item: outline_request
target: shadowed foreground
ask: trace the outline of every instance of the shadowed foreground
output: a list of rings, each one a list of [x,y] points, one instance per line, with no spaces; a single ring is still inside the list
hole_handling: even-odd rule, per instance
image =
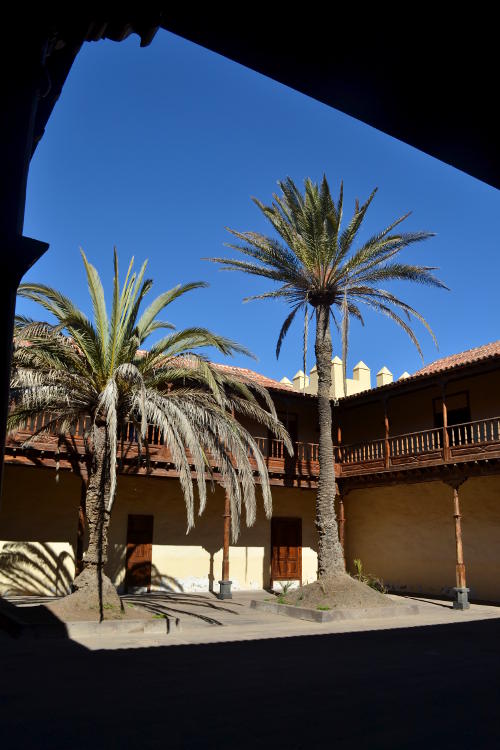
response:
[[[486,748],[498,746],[500,735],[498,704],[500,696],[500,622],[496,620],[441,626],[205,645],[178,646],[92,652],[71,641],[20,642],[1,635],[0,684],[1,732],[6,748],[21,743],[26,748],[174,748],[326,747],[345,748]]]

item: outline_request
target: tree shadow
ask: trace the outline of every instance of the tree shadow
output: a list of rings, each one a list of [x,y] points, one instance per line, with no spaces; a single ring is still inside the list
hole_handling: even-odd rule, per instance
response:
[[[217,613],[227,613],[238,617],[239,613],[232,608],[243,608],[243,604],[232,601],[230,607],[223,605],[209,594],[162,593],[157,591],[146,594],[126,594],[122,596],[122,600],[144,608],[156,614],[167,616],[175,616],[182,615],[193,618],[211,625],[221,626],[225,624],[216,618]],[[192,606],[207,611],[211,614],[193,611]]]
[[[55,552],[49,543],[37,542],[6,542],[0,553],[0,586],[5,594],[33,596],[64,596],[70,594],[72,590],[73,574],[75,567],[75,560],[73,555],[67,551]]]

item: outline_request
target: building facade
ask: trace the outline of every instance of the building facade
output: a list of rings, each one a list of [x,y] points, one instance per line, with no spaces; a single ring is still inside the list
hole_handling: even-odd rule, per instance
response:
[[[500,602],[500,341],[435,362],[412,375],[395,381],[378,378],[378,385],[332,402],[338,491],[335,501],[347,567],[351,571],[355,557],[361,559],[365,570],[382,578],[392,591],[447,596],[461,583],[475,600]],[[186,515],[180,487],[165,446],[151,434],[149,466],[138,460],[136,444],[128,444],[110,527],[110,549],[107,572],[121,590],[143,588],[178,591],[218,591],[222,572],[225,502],[223,488],[216,487],[194,529],[186,536]],[[58,449],[56,440],[50,437],[28,449],[22,447],[30,429],[11,437],[7,447],[4,485],[0,519],[0,586],[3,591],[19,590],[36,593],[61,593],[68,590],[84,549],[82,458],[82,435],[71,435],[72,450]],[[229,548],[230,578],[235,589],[279,588],[283,581],[312,582],[317,576],[315,494],[319,469],[315,394],[253,374],[270,392],[295,445],[294,458],[286,456],[281,442],[254,430],[268,467],[273,497],[273,517],[268,520],[260,507],[253,527],[242,527],[238,541]]]

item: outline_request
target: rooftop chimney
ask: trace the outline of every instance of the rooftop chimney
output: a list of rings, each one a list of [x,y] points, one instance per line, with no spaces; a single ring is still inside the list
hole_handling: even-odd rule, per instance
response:
[[[293,378],[293,384],[296,390],[302,390],[309,385],[309,379],[302,370],[299,370]]]
[[[388,384],[393,382],[393,375],[387,367],[383,366],[376,375],[376,379],[377,387],[381,387]]]

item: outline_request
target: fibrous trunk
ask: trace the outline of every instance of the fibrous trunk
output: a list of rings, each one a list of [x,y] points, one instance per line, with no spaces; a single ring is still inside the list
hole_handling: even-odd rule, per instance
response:
[[[97,608],[101,610],[101,616],[104,605],[121,608],[120,599],[113,584],[104,573],[104,567],[107,561],[108,537],[110,514],[107,508],[107,502],[109,495],[109,461],[107,453],[106,434],[106,425],[94,425],[92,439],[92,453],[85,499],[86,515],[88,526],[88,546],[83,557],[83,570],[75,579],[73,585],[75,593],[74,597],[78,596],[91,609]]]
[[[332,434],[332,417],[330,396],[332,347],[329,319],[330,310],[328,305],[319,305],[316,309],[316,334],[315,349],[318,378],[319,454],[319,476],[316,507],[316,527],[318,534],[318,574],[320,578],[326,575],[345,573],[345,567],[342,547],[340,543],[334,505],[336,488],[333,443]]]

